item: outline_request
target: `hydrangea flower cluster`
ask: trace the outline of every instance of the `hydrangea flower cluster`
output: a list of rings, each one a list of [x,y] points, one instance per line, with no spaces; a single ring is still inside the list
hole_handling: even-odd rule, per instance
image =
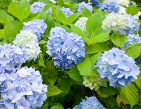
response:
[[[8,76],[11,76],[9,75],[17,70],[15,69],[19,69],[21,66],[23,62],[24,64],[25,60],[23,57],[24,57],[24,50],[23,50],[18,47],[14,45],[11,46],[11,44],[4,44],[4,46],[0,45],[0,73],[1,71],[0,76],[0,83],[5,80]]]
[[[33,2],[35,3],[31,5],[30,8],[30,13],[35,13],[39,12],[44,8],[46,4],[38,2]]]
[[[32,21],[30,21],[26,23],[25,21],[24,24],[23,30],[27,30],[32,32],[34,35],[35,33],[39,41],[41,38],[42,35],[43,37],[43,34],[45,31],[47,27],[46,23],[44,23],[44,21],[39,19],[35,19]]]
[[[96,64],[95,68],[97,69],[99,74],[102,79],[109,81],[110,85],[110,86],[117,87],[124,87],[126,84],[127,86],[131,83],[130,82],[135,80],[136,78],[137,80],[137,76],[140,72],[139,68],[135,63],[135,62],[132,57],[128,57],[125,53],[125,51],[121,50],[120,50],[117,48],[111,48],[113,49],[105,52],[104,53],[101,57],[100,56]]]
[[[107,81],[100,78],[99,74],[98,74],[94,76],[82,77],[84,78],[83,85],[85,85],[85,87],[89,87],[92,91],[94,89],[96,92],[100,87],[101,86],[105,86],[106,88],[107,84]]]
[[[92,14],[93,7],[90,5],[84,2],[83,2],[79,3],[79,5],[77,11],[77,12],[81,12],[84,8],[85,6]]]
[[[104,12],[109,11],[111,14],[111,12],[115,12],[116,13],[119,9],[119,5],[117,1],[118,0],[105,0],[104,2],[100,4],[101,12]]]
[[[71,16],[73,13],[74,12],[70,11],[70,8],[68,8],[62,7],[61,10],[66,16],[67,17]]]
[[[130,2],[129,0],[117,0],[119,4],[124,6],[128,7],[128,6]]]
[[[93,97],[86,97],[86,100],[82,99],[82,102],[78,105],[73,108],[74,109],[107,109],[105,108],[104,108],[102,104],[100,103],[96,97],[92,96]]]
[[[133,16],[128,14],[124,14],[123,16],[125,17],[126,21],[126,28],[121,31],[120,33],[123,34],[127,35],[137,31],[138,28],[139,30],[140,23],[136,21],[134,17]]]
[[[90,0],[90,4],[91,3],[96,6],[99,7],[100,5],[100,0]]]
[[[51,30],[49,39],[47,43],[47,54],[49,54],[52,58],[54,61],[54,66],[55,64],[57,68],[60,68],[64,70],[65,69],[71,69],[73,65],[75,65],[81,62],[85,57],[85,53],[84,44],[85,46],[84,42],[81,37],[73,33],[69,33],[65,32],[65,30],[63,28],[59,27],[54,27],[56,28],[52,28]]]
[[[86,27],[85,26],[88,19],[89,18],[83,17],[82,17],[78,19],[74,25],[78,26],[81,30],[85,32],[86,31]]]
[[[47,91],[47,86],[43,84],[42,83],[42,78],[39,72],[40,71],[35,71],[35,69],[25,67],[20,69],[17,72],[12,74],[11,77],[7,78],[0,86],[1,98],[0,103],[0,107],[3,109],[33,109],[40,108],[45,100],[47,99],[46,93]]]
[[[15,45],[25,50],[25,59],[29,61],[33,59],[35,60],[39,55],[40,51],[41,53],[37,38],[37,36],[31,32],[27,30],[22,30],[19,35],[18,33],[16,36],[16,40],[13,41]]]
[[[130,45],[134,43],[141,43],[141,38],[138,33],[137,35],[134,34],[130,34],[127,36],[127,40],[124,45],[124,49]]]
[[[136,30],[140,28],[139,27],[140,23],[135,20],[133,16],[126,14],[122,15],[122,14],[115,13],[111,13],[106,16],[106,19],[103,20],[102,23],[102,28],[107,31],[110,32],[112,31],[117,32],[121,32],[119,33],[127,35],[129,34],[138,31]]]

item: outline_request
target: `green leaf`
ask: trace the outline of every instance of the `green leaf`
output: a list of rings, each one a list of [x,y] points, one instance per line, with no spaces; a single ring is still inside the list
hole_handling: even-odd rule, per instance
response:
[[[47,44],[47,41],[43,40],[41,40],[40,39],[39,44]]]
[[[55,23],[55,27],[58,26],[56,27],[61,27],[67,31],[65,32],[69,32],[69,33],[73,31],[68,27],[67,26]]]
[[[133,57],[134,60],[135,58],[136,60],[137,56],[138,58],[141,53],[141,43],[136,43],[131,45],[130,45],[125,49],[126,53],[129,57]]]
[[[9,15],[4,11],[0,10],[0,23],[7,23],[9,21],[14,21],[13,17],[12,17]]]
[[[80,75],[85,76],[91,76],[95,75],[95,72],[94,65],[96,62],[99,56],[101,56],[101,53],[98,53],[98,54],[88,57],[88,56],[80,63],[77,65],[77,67],[79,71]]]
[[[101,27],[102,23],[102,21],[105,17],[102,15],[100,11],[95,12],[92,16],[89,17],[86,23],[86,30],[90,38],[91,36],[91,34],[96,32],[95,31],[95,30],[100,27]]]
[[[49,15],[46,20],[45,23],[46,21],[47,27],[46,32],[43,34],[49,34],[51,29],[51,28],[55,27],[55,24],[53,18]]]
[[[140,90],[141,88],[141,72],[137,77],[137,78],[134,82],[136,83]]]
[[[86,46],[85,49],[85,53],[88,54],[92,54],[100,52],[102,52],[110,50],[110,48],[106,45],[108,44],[102,43],[98,43],[90,46]]]
[[[82,37],[82,38],[89,46],[89,39],[86,35],[80,28],[76,26],[71,24],[72,25],[70,25],[73,32]]]
[[[42,55],[43,54],[39,54],[39,61],[38,59],[39,66],[41,66],[46,67],[44,63],[44,61]]]
[[[9,44],[8,43],[6,39],[4,39],[1,43],[0,41],[0,45],[4,46],[5,43]]]
[[[0,29],[0,38],[4,38],[4,29]]]
[[[8,12],[20,20],[20,22],[21,22],[29,16],[30,12],[30,5],[28,1],[27,0],[23,0],[19,2],[11,2],[8,8]]]
[[[88,18],[93,14],[85,7],[84,7],[82,11],[83,15]]]
[[[90,40],[90,44],[101,43],[106,41],[109,40],[109,32],[105,32],[100,34],[99,34],[95,36],[92,32],[92,35]]]
[[[130,6],[126,8],[126,13],[129,14],[134,15],[138,14],[139,10],[138,9],[135,5],[130,5]]]
[[[18,33],[20,33],[21,29],[23,28],[23,24],[18,21],[10,21],[9,23],[8,21],[4,27],[4,34],[6,35],[4,35],[7,40],[12,41],[13,41]]]
[[[65,108],[61,105],[63,104],[58,104],[60,103],[54,105],[49,109],[63,109]]]
[[[60,94],[62,91],[60,89],[53,85],[48,85],[48,89],[47,87],[48,92],[47,93],[47,97],[48,97]]]
[[[72,80],[69,78],[65,78],[61,80],[60,84],[60,88],[63,92],[58,96],[62,97],[65,96],[69,91],[71,87],[72,83]]]
[[[120,96],[123,101],[128,104],[130,104],[131,108],[137,103],[138,103],[139,100],[138,95],[138,91],[135,86],[131,83],[129,86],[124,86],[126,87],[121,88],[120,92]]]
[[[48,103],[47,103],[43,105],[40,109],[48,109]]]
[[[64,24],[65,26],[66,24],[66,22],[65,22],[67,18],[66,17],[64,13],[58,8],[56,8],[56,15],[60,22]]]
[[[81,16],[82,13],[80,12],[76,12],[78,13],[75,13],[67,18],[65,22],[67,22],[67,24],[70,24],[77,20],[79,16]]]
[[[77,81],[83,81],[83,79],[81,75],[80,75],[78,70],[75,66],[73,67],[72,67],[70,71],[66,73],[74,80]]]
[[[121,48],[122,48],[127,39],[127,36],[125,35],[120,35],[118,36],[117,34],[113,34],[111,37],[111,40],[113,43]]]
[[[97,92],[98,95],[102,97],[108,97],[112,95],[115,95],[116,91],[117,90],[110,86],[106,87],[100,87],[100,88]]]

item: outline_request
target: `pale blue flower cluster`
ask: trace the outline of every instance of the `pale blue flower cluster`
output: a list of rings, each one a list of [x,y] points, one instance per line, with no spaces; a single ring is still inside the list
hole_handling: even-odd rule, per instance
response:
[[[77,9],[77,12],[81,12],[84,8],[85,6],[92,14],[93,9],[94,8],[90,5],[84,2],[80,2],[82,3],[79,3],[79,5]]]
[[[0,104],[0,108],[3,109],[36,109],[41,107],[43,103],[47,98],[46,94],[47,90],[47,86],[43,84],[42,83],[42,78],[39,71],[35,71],[35,69],[31,68],[30,68],[25,67],[20,69],[15,73],[11,74],[11,76],[4,81],[0,86],[1,97]]]
[[[8,76],[11,76],[9,75],[17,70],[15,69],[19,69],[21,67],[22,63],[24,63],[26,61],[24,57],[23,59],[24,55],[24,50],[23,50],[18,47],[13,45],[11,47],[11,44],[4,44],[4,46],[0,45],[0,83],[5,80]]]
[[[137,31],[139,29],[140,25],[140,23],[135,20],[134,16],[133,16],[129,14],[124,14],[123,16],[125,17],[126,21],[126,29],[122,29],[124,30],[119,33],[127,35]]]
[[[30,8],[30,13],[35,13],[39,12],[44,8],[46,4],[38,2],[33,2],[35,3],[31,5]]]
[[[138,33],[137,35],[134,34],[130,34],[127,36],[127,40],[124,45],[124,49],[128,47],[130,45],[134,43],[141,43],[141,38]]]
[[[86,97],[86,100],[82,99],[82,102],[78,105],[73,108],[74,109],[107,109],[104,107],[103,106],[98,100],[96,97],[92,96],[93,97]]]
[[[131,33],[135,32],[139,29],[140,23],[135,20],[133,16],[126,14],[122,15],[122,14],[115,13],[111,13],[107,15],[106,16],[106,20],[105,18],[102,22],[102,27],[105,31],[109,32],[114,31],[115,33],[118,32],[121,34],[127,35]]]
[[[109,11],[111,14],[111,12],[115,12],[116,13],[119,9],[119,5],[117,0],[105,0],[104,2],[100,4],[101,12],[104,12]]]
[[[110,86],[117,87],[124,87],[126,85],[128,86],[130,83],[131,82],[135,80],[136,78],[137,80],[137,75],[139,75],[140,71],[138,66],[135,63],[135,62],[132,57],[128,57],[125,53],[125,51],[121,50],[120,50],[117,48],[112,48],[112,50],[106,51],[104,53],[98,60],[95,67],[98,71],[99,74],[101,78],[106,80],[109,81],[110,85]]]
[[[55,64],[57,68],[60,68],[64,70],[65,69],[71,69],[73,65],[75,65],[81,62],[85,57],[85,51],[84,46],[85,46],[84,42],[81,37],[73,33],[69,33],[65,32],[65,30],[63,28],[59,27],[54,27],[56,28],[52,28],[51,30],[49,39],[47,43],[47,54],[49,54],[52,58],[54,61],[54,66]]]
[[[61,10],[66,16],[67,17],[71,16],[73,13],[70,9],[71,8],[68,8],[62,7]]]
[[[26,23],[25,21],[24,23],[23,30],[27,30],[32,32],[33,34],[37,34],[36,35],[39,41],[43,35],[43,34],[45,31],[47,27],[46,23],[44,23],[44,21],[39,19],[35,19],[32,21],[30,21]]]
[[[30,31],[26,30],[23,30],[20,32],[21,33],[16,35],[16,39],[13,41],[15,45],[23,49],[24,51],[25,49],[24,55],[25,53],[25,59],[29,61],[33,59],[35,60],[39,55],[40,51],[41,53],[38,41],[37,36]]]

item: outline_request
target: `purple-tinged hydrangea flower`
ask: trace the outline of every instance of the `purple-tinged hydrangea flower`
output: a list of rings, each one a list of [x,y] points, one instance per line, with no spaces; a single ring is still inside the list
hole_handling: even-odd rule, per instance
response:
[[[106,51],[104,53],[98,60],[95,67],[98,71],[99,74],[102,79],[109,81],[110,85],[110,86],[117,87],[124,87],[126,85],[128,86],[130,83],[131,82],[135,80],[136,78],[137,80],[137,75],[139,75],[140,71],[138,66],[135,63],[135,62],[132,57],[128,57],[125,53],[125,51],[121,50],[120,50],[117,48],[112,48],[112,50]]]
[[[77,11],[77,12],[81,12],[84,8],[85,6],[92,14],[93,7],[90,5],[84,2],[83,2],[79,3],[79,5]]]
[[[39,12],[44,8],[46,4],[38,2],[33,2],[35,3],[31,5],[30,8],[30,13],[35,13]]]
[[[30,21],[26,23],[25,21],[24,23],[23,30],[27,30],[32,32],[34,35],[35,33],[39,41],[41,38],[41,36],[43,36],[43,34],[45,31],[47,27],[46,23],[44,23],[44,21],[39,19],[35,19],[32,21]]]
[[[41,53],[37,38],[37,36],[31,32],[26,30],[23,31],[21,31],[19,35],[18,33],[16,36],[16,39],[13,41],[15,45],[25,50],[25,59],[29,61],[33,59],[35,60],[39,55],[40,51]]]
[[[141,38],[138,33],[137,35],[134,34],[130,34],[127,36],[127,40],[124,45],[124,49],[128,47],[130,45],[134,43],[141,43]]]
[[[104,12],[109,11],[111,14],[111,12],[115,12],[116,13],[119,9],[119,5],[117,1],[118,0],[105,0],[104,2],[100,4],[101,12]]]
[[[0,86],[1,98],[0,103],[0,107],[3,107],[5,109],[33,109],[40,108],[45,100],[47,99],[46,93],[47,91],[47,86],[43,84],[42,83],[42,78],[39,71],[35,71],[35,69],[31,68],[24,67],[24,68],[19,69],[17,72],[12,74],[11,77],[7,78]]]
[[[103,86],[107,87],[107,81],[100,78],[99,74],[94,75],[96,76],[87,76],[82,78],[84,78],[83,85],[85,85],[85,87],[89,87],[92,91],[94,89],[96,91],[101,87],[99,86]]]
[[[11,75],[11,73],[13,73],[18,69],[21,67],[22,63],[24,63],[26,60],[22,57],[24,57],[24,50],[23,50],[18,47],[14,45],[11,46],[11,44],[4,44],[4,46],[0,45],[0,83],[6,79],[7,77]]]
[[[86,32],[86,27],[85,26],[88,19],[89,18],[83,17],[82,17],[78,19],[74,25],[78,26],[82,31]]]
[[[73,13],[70,9],[71,8],[68,8],[62,7],[61,10],[66,16],[67,17],[71,16]]]
[[[85,51],[84,46],[85,46],[84,42],[81,37],[73,33],[69,33],[65,32],[66,31],[62,28],[60,27],[56,27],[51,29],[50,35],[47,45],[47,54],[49,54],[52,58],[54,61],[54,66],[55,64],[57,68],[60,68],[64,70],[65,69],[71,69],[73,65],[75,65],[81,62],[85,57]]]
[[[103,106],[98,100],[96,97],[92,96],[93,97],[86,97],[86,100],[82,99],[82,102],[78,105],[73,108],[74,109],[107,109],[104,107]]]
[[[127,14],[121,15],[123,14],[111,13],[107,15],[106,16],[106,20],[105,18],[102,22],[102,27],[104,30],[109,32],[114,31],[116,34],[116,32],[120,32],[120,34],[124,34],[127,35],[129,34],[137,31],[138,28],[139,30],[140,23],[135,20],[133,16]]]
[[[45,13],[49,13],[49,16],[52,12],[52,8],[48,8],[50,9]]]

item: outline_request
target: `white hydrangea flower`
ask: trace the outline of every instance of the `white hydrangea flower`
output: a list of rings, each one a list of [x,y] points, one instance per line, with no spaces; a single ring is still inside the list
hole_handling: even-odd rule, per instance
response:
[[[124,6],[128,7],[128,6],[130,2],[129,0],[117,0],[119,4]]]
[[[17,34],[16,38],[17,39],[13,41],[15,45],[25,50],[25,56],[26,60],[30,61],[30,60],[34,59],[34,60],[39,56],[39,52],[40,54],[41,52],[38,42],[37,36],[31,32],[27,30],[24,30],[19,33],[21,34]]]
[[[82,17],[78,19],[74,25],[78,26],[82,31],[86,31],[86,27],[85,26],[88,19],[89,18],[83,17]]]

